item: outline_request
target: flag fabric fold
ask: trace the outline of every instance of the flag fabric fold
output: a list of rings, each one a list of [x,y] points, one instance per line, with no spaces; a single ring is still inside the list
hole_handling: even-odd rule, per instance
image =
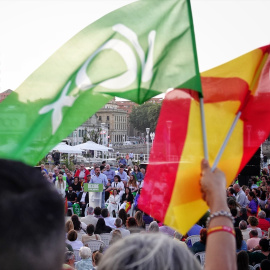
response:
[[[156,130],[155,140],[151,151],[150,160],[147,170],[143,189],[139,202],[139,208],[151,215],[161,222],[185,233],[201,218],[208,208],[201,195],[199,182],[200,178],[200,163],[203,158],[203,150],[198,95],[191,91],[175,89],[167,94],[162,106]],[[270,126],[264,123],[270,114],[270,86],[269,81],[270,59],[269,55],[270,45],[250,52],[229,62],[201,74],[202,85],[204,94],[204,101],[205,115],[210,164],[212,164],[238,111],[242,110],[242,115],[235,128],[218,165],[225,173],[228,186],[240,172],[262,143],[270,133]]]
[[[189,0],[172,0],[166,1],[142,0],[123,7],[107,15],[85,28],[72,38],[57,51],[43,64],[25,80],[19,88],[0,104],[0,114],[5,123],[0,128],[0,157],[14,159],[34,165],[53,147],[115,96],[129,99],[140,104],[154,96],[164,92],[169,88],[184,86],[201,93],[201,86],[197,60],[190,4]]]

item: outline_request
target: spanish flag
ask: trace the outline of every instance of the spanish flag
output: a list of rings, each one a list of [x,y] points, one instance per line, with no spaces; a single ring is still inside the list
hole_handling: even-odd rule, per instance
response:
[[[202,199],[200,188],[200,162],[204,158],[200,116],[200,107],[197,93],[192,91],[176,89],[167,94],[164,100],[157,125],[155,139],[152,149],[143,189],[139,202],[139,208],[165,224],[185,233],[195,224],[208,209],[207,205]],[[267,121],[270,114],[270,45],[259,48],[229,62],[201,74],[204,97],[204,103],[207,138],[209,150],[209,160],[212,164],[238,112],[242,113],[231,136],[219,163],[218,167],[225,172],[228,185],[232,182],[262,143],[270,133],[270,126]]]

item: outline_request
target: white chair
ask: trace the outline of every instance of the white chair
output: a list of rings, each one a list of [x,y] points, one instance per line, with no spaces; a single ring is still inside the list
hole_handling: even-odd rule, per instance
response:
[[[81,257],[79,255],[79,250],[74,249],[73,251],[75,258],[75,262],[82,260],[81,259]]]
[[[199,252],[194,255],[196,258],[199,258],[201,265],[202,266],[204,266],[205,262],[205,252]]]
[[[91,249],[92,253],[95,251],[99,251],[103,252],[103,251],[106,246],[104,242],[103,241],[95,240],[90,240],[86,242],[85,241],[84,245],[89,247]]]
[[[109,245],[110,239],[111,241],[112,235],[109,233],[102,233],[101,235],[100,233],[101,241],[105,243],[104,244],[108,247]]]
[[[260,264],[257,264],[253,266],[253,269],[255,270],[259,270],[260,268]]]
[[[194,243],[200,241],[200,235],[191,235],[193,236],[189,236],[185,241],[185,242],[189,248],[188,242],[189,243],[191,244],[192,247]]]

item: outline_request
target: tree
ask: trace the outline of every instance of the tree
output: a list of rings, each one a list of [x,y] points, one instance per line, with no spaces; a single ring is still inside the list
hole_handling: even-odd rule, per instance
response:
[[[155,130],[161,107],[161,104],[153,103],[145,103],[139,106],[135,107],[134,106],[130,116],[129,114],[130,123],[139,131],[143,133],[147,132],[146,131],[146,128],[150,128],[151,133]]]
[[[83,142],[92,141],[98,144],[102,144],[102,139],[100,135],[101,129],[102,128],[95,128],[95,125],[94,128],[92,129],[93,130],[87,131],[86,127],[85,130],[83,140]]]

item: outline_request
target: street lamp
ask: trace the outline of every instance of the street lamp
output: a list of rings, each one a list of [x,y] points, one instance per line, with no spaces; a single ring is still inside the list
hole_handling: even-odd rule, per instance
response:
[[[153,141],[155,137],[155,132],[151,132],[150,135],[152,142],[153,145]]]
[[[105,123],[101,123],[101,131],[102,137],[101,135],[102,141],[102,145],[104,145],[104,141],[105,127]]]
[[[149,160],[149,136],[150,128],[146,128],[146,133],[147,133],[146,137],[147,143],[147,156]]]

